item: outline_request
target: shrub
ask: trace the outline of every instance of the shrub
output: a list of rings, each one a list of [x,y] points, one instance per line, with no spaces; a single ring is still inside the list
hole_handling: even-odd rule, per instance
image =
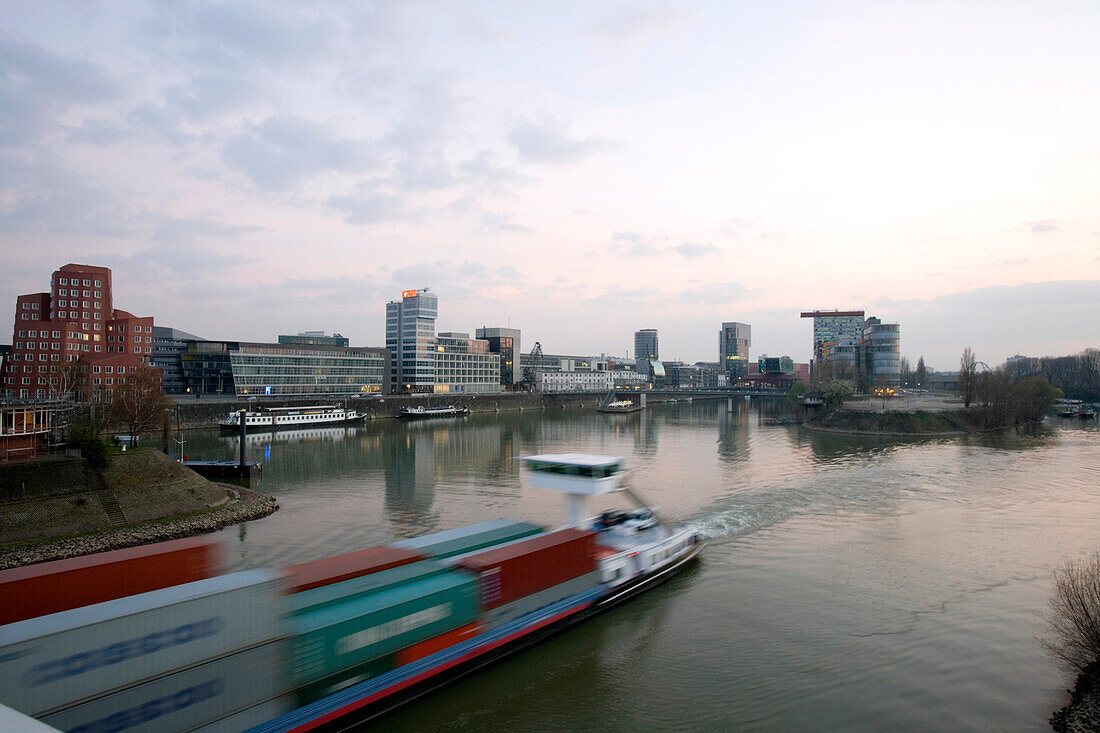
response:
[[[1055,656],[1075,668],[1083,669],[1091,663],[1100,660],[1100,553],[1084,560],[1067,562],[1055,575],[1053,591],[1049,604],[1051,610],[1046,618],[1055,636],[1043,640],[1044,646]]]
[[[105,469],[109,464],[109,455],[107,443],[101,438],[96,425],[89,420],[80,420],[68,429],[67,442],[71,447],[77,448],[81,451],[81,455],[94,469]]]

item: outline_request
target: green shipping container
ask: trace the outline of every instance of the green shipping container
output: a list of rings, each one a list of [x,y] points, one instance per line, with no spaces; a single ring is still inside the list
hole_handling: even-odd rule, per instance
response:
[[[412,550],[432,558],[444,558],[476,551],[499,544],[516,540],[544,532],[543,528],[529,523],[503,519],[498,519],[478,524],[391,543],[389,546]]]
[[[361,664],[301,687],[295,691],[295,698],[299,707],[313,702],[346,688],[390,671],[396,667],[396,655],[389,654]]]
[[[437,561],[421,561],[297,593],[285,598],[289,615],[298,615],[326,608],[392,588],[447,573],[449,567]]]
[[[395,587],[290,618],[293,644],[291,662],[296,685],[300,687],[323,679],[476,620],[478,608],[477,578],[464,572],[450,572]]]

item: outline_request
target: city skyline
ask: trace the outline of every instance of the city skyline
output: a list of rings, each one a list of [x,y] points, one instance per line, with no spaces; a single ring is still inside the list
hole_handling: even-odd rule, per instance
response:
[[[1100,179],[1100,153],[1092,139],[1100,116],[1094,78],[1100,17],[1091,7],[1002,4],[804,6],[785,8],[647,3],[633,6],[384,5],[372,6],[9,4],[0,45],[0,270],[0,305],[9,310],[62,262],[102,265],[115,271],[119,301],[158,322],[212,339],[273,340],[277,334],[321,329],[341,332],[360,346],[385,343],[385,304],[405,290],[428,287],[440,297],[439,331],[511,326],[553,353],[627,353],[639,328],[657,328],[664,360],[716,361],[715,332],[728,320],[753,326],[752,358],[764,353],[808,361],[813,339],[800,310],[862,309],[902,326],[901,354],[943,370],[955,369],[964,345],[992,366],[1017,353],[1033,356],[1070,354],[1100,343]]]

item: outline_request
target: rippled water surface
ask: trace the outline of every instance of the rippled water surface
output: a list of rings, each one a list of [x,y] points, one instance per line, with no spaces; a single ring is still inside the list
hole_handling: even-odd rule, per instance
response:
[[[932,440],[882,440],[808,433],[796,427],[764,424],[770,406],[700,402],[652,406],[643,414],[605,415],[579,410],[478,414],[461,420],[415,423],[381,420],[359,427],[249,436],[248,456],[265,462],[262,490],[277,496],[282,509],[267,519],[224,530],[234,568],[286,564],[502,516],[555,526],[562,515],[561,496],[521,487],[516,457],[532,453],[581,451],[626,456],[631,469],[630,484],[675,520],[700,527],[712,540],[699,565],[662,587],[389,716],[377,727],[395,731],[492,730],[1042,730],[1051,711],[1063,705],[1071,676],[1053,663],[1038,644],[1052,571],[1064,561],[1100,551],[1100,429],[1058,418],[1020,434]],[[238,440],[205,432],[187,434],[186,451],[195,458],[231,458]]]

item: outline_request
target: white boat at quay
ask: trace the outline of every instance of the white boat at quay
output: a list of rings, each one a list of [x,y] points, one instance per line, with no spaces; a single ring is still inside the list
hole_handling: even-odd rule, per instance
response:
[[[244,426],[246,430],[269,430],[299,428],[311,426],[336,426],[356,423],[364,420],[365,415],[336,405],[315,405],[317,406],[261,408],[255,411],[245,411],[244,416]],[[224,430],[239,431],[241,424],[241,411],[229,412],[227,417],[218,424]]]
[[[449,405],[450,406],[428,407],[420,406],[399,408],[398,417],[406,419],[419,419],[445,417],[457,417],[469,415],[469,408],[464,406],[460,407]]]

